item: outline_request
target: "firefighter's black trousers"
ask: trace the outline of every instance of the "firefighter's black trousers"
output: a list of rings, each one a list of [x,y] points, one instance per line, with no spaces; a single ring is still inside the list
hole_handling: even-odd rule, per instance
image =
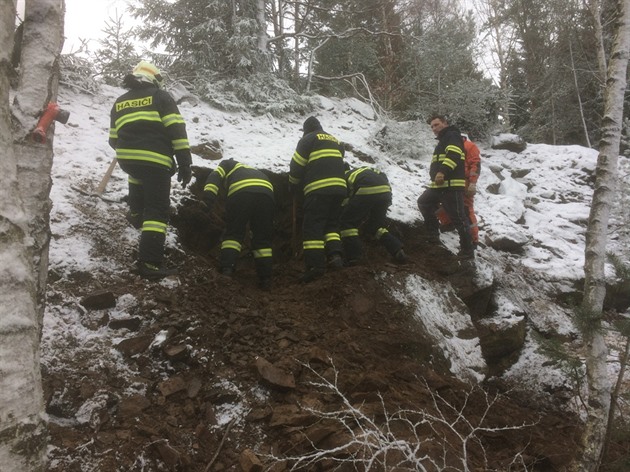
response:
[[[140,262],[144,262],[161,265],[164,255],[164,246],[169,218],[170,204],[170,193],[171,173],[169,169],[149,166],[126,161],[119,161],[121,167],[129,176],[129,205],[131,214],[141,215],[142,224],[138,258]]]
[[[359,236],[359,229],[362,225],[364,233],[378,240],[393,257],[403,246],[399,239],[390,233],[386,227],[387,223],[386,216],[391,203],[392,194],[389,192],[369,195],[354,195],[342,210],[340,227],[342,241],[346,259],[350,261],[359,260],[362,251]]]
[[[460,244],[460,249],[465,252],[473,250],[473,246],[468,219],[467,212],[464,203],[464,189],[463,188],[430,188],[425,190],[418,200],[418,207],[423,217],[426,230],[428,234],[438,236],[439,234],[439,221],[435,215],[441,203],[458,233]]]
[[[337,195],[315,194],[311,193],[304,196],[303,211],[303,239],[304,261],[307,270],[311,268],[326,269],[327,257],[336,254],[342,255],[342,248],[339,231],[339,219],[341,212],[341,204],[344,199],[343,195]]]
[[[252,234],[251,245],[258,277],[263,278],[272,277],[272,256],[273,222],[275,211],[275,204],[273,198],[265,194],[254,192],[240,191],[228,197],[226,203],[226,227],[222,240],[220,255],[220,269],[234,268],[240,253],[245,238],[248,222]]]

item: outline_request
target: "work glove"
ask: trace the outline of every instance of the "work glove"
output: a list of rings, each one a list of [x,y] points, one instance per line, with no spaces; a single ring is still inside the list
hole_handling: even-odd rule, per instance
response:
[[[476,183],[469,183],[466,189],[466,195],[471,196],[472,196],[476,194]]]
[[[444,173],[440,172],[438,172],[435,177],[435,181],[434,179],[435,184],[439,186],[443,184],[444,184],[445,178],[445,177]]]
[[[179,166],[177,178],[178,182],[180,182],[181,183],[183,188],[187,186],[190,181],[192,177],[192,173],[190,165],[181,165],[183,166]]]

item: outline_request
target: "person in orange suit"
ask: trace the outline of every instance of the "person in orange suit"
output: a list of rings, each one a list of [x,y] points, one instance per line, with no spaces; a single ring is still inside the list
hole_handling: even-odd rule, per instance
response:
[[[474,209],[474,197],[476,193],[476,187],[480,172],[480,151],[476,144],[464,133],[462,133],[465,155],[465,182],[464,203],[469,220],[471,236],[475,247],[479,244],[479,233],[478,224]],[[452,225],[447,213],[441,206],[436,215],[440,223],[440,227],[442,231],[448,231],[452,229]]]

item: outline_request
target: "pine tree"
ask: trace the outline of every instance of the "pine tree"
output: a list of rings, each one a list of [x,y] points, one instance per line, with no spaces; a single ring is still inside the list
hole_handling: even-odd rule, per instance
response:
[[[134,45],[134,35],[131,29],[125,29],[122,14],[114,18],[110,18],[105,24],[103,31],[105,35],[104,39],[99,40],[100,48],[93,55],[93,59],[94,65],[97,71],[102,77],[104,82],[110,85],[119,85],[123,76],[131,71],[133,67],[140,59]]]
[[[261,30],[267,26],[259,24],[259,3],[245,0],[233,0],[228,2],[221,0],[143,0],[131,9],[134,15],[143,19],[142,25],[138,29],[138,36],[141,40],[148,41],[152,48],[163,47],[171,58],[170,71],[191,81],[210,77],[222,79],[248,76],[253,73],[269,71],[269,64],[265,51],[261,51],[260,46]]]

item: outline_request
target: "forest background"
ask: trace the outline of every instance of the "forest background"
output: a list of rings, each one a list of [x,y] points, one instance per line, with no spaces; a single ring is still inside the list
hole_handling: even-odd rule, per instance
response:
[[[523,0],[230,0],[130,0],[128,9],[104,21],[102,40],[88,43],[66,57],[80,64],[80,75],[98,75],[111,85],[120,85],[121,79],[141,57],[155,62],[173,79],[177,79],[213,105],[226,110],[248,109],[256,114],[309,110],[309,92],[330,96],[353,96],[369,102],[379,114],[402,120],[425,119],[434,112],[447,114],[454,123],[478,140],[498,131],[519,133],[527,142],[554,144],[578,144],[591,147],[600,140],[606,67],[619,3],[611,0],[554,0],[540,3]],[[630,154],[629,102],[625,100],[621,153]]]

